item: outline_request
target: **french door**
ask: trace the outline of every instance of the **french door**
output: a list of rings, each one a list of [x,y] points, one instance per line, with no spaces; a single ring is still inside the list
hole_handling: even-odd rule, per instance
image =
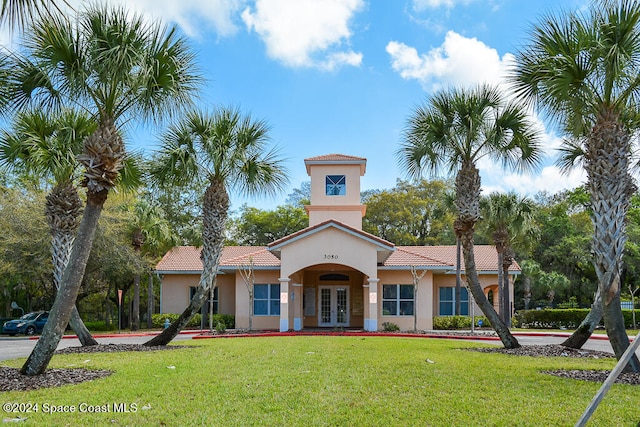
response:
[[[318,318],[318,325],[322,327],[328,327],[349,326],[349,288],[345,286],[319,286]]]

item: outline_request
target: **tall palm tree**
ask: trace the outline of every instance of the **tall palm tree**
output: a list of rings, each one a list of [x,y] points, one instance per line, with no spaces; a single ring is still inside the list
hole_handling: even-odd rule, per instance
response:
[[[0,23],[6,23],[11,30],[16,27],[23,28],[35,19],[44,15],[60,11],[60,7],[63,3],[70,7],[69,3],[65,0],[56,1],[48,0],[2,0],[0,7]]]
[[[83,152],[78,158],[85,169],[82,183],[87,189],[87,199],[82,219],[68,264],[63,275],[61,286],[40,339],[21,370],[23,374],[36,375],[45,371],[67,323],[80,286],[100,215],[109,192],[115,184],[126,157],[125,147],[119,129],[129,119],[157,119],[190,104],[200,80],[194,67],[194,56],[188,47],[185,39],[177,36],[175,28],[169,29],[156,23],[150,24],[141,16],[130,16],[124,8],[93,6],[84,11],[72,22],[64,16],[50,16],[37,21],[25,36],[24,57],[16,59],[15,68],[11,74],[13,106],[17,108],[27,104],[34,104],[45,110],[63,104],[74,104],[91,112],[97,124],[96,130],[85,140]]]
[[[179,332],[200,309],[206,297],[214,286],[224,239],[224,233],[230,201],[227,189],[232,189],[247,195],[274,194],[283,189],[287,182],[286,170],[276,150],[267,149],[269,127],[263,120],[254,120],[248,115],[243,116],[238,109],[222,107],[212,113],[192,112],[166,132],[162,141],[162,147],[150,172],[158,183],[175,183],[179,185],[198,180],[205,180],[208,184],[205,191],[202,210],[203,220],[203,246],[201,256],[203,268],[197,289],[189,305],[175,322],[145,345],[167,345]]]
[[[525,197],[520,197],[512,192],[507,194],[501,193],[492,193],[487,197],[483,197],[480,202],[482,217],[482,224],[491,235],[498,254],[498,281],[500,309],[500,313],[505,323],[510,327],[511,323],[511,308],[508,270],[514,262],[513,242],[524,235],[531,236],[534,205],[532,201]]]
[[[67,264],[82,211],[82,204],[75,183],[79,169],[76,157],[82,150],[83,140],[95,130],[96,124],[87,116],[71,110],[67,110],[49,119],[42,111],[28,111],[18,115],[11,131],[6,130],[0,133],[0,162],[13,168],[20,168],[39,177],[53,178],[54,186],[46,198],[45,212],[52,240],[51,247],[53,266],[53,282],[57,290],[60,286],[63,272]],[[81,320],[77,308],[74,303],[69,323],[83,346],[89,346],[98,344]]]
[[[638,102],[640,94],[640,3],[632,0],[606,0],[593,6],[586,14],[570,13],[546,16],[533,28],[529,43],[518,55],[512,78],[518,95],[538,105],[564,129],[569,141],[561,165],[568,166],[580,159],[587,174],[587,187],[590,195],[594,228],[592,244],[606,331],[618,360],[629,345],[620,303],[622,260],[626,237],[625,218],[636,186],[630,172],[631,136],[640,126],[640,112]],[[640,372],[640,362],[634,357],[626,369]]]
[[[470,89],[454,89],[442,91],[431,97],[426,105],[418,107],[409,119],[402,144],[397,153],[401,166],[414,178],[419,178],[426,168],[433,173],[443,171],[455,175],[457,219],[454,224],[462,244],[466,280],[476,302],[496,331],[506,348],[516,348],[520,345],[487,299],[480,284],[474,258],[474,228],[480,216],[480,174],[475,164],[482,158],[487,157],[502,162],[504,166],[524,169],[535,166],[538,162],[540,153],[537,133],[527,118],[526,112],[517,104],[506,102],[499,89],[488,86],[481,86]]]
[[[170,225],[165,218],[162,210],[160,207],[150,204],[148,200],[144,198],[139,198],[134,204],[128,206],[131,216],[131,221],[130,226],[131,230],[132,244],[136,253],[140,254],[145,244],[154,254],[163,253],[178,243],[177,237],[173,235]],[[134,293],[131,320],[131,330],[137,330],[140,326],[140,273],[134,274]],[[152,286],[148,296],[149,306],[153,304]]]

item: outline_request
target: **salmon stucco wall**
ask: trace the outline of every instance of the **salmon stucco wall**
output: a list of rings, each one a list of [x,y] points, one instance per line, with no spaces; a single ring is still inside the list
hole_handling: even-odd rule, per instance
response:
[[[235,316],[236,328],[243,329],[249,329],[250,323],[249,315],[251,308],[249,294],[246,283],[241,274],[237,273],[235,276]],[[270,330],[279,328],[280,320],[280,316],[258,316],[254,315],[251,320],[251,329],[256,330],[265,329]],[[279,271],[269,270],[254,270],[255,277],[254,284],[279,284]]]
[[[399,271],[380,271],[379,274],[380,281],[378,285],[378,292],[380,304],[378,304],[379,316],[379,322],[378,326],[380,330],[385,322],[393,323],[399,326],[400,330],[406,331],[413,330],[428,330],[433,329],[433,305],[431,301],[433,294],[433,271],[427,271],[419,281],[417,290],[416,301],[414,305],[416,315],[402,316],[387,316],[383,315],[382,307],[383,295],[383,285],[405,284],[409,285],[413,285],[413,277],[410,271]],[[418,278],[423,273],[419,269],[417,272]]]
[[[456,278],[454,274],[437,274],[434,276],[433,299],[433,311],[435,316],[439,316],[439,287],[455,287]],[[479,279],[486,296],[488,289],[497,287],[497,282],[498,278],[497,274],[480,274]],[[513,277],[511,275],[509,288],[510,300],[513,304],[514,293]],[[473,309],[476,315],[483,315],[478,305],[475,303]],[[497,303],[499,298],[495,294],[494,301],[494,310],[499,311]],[[462,286],[467,287],[466,280],[464,275],[462,275]]]
[[[162,276],[161,291],[161,313],[182,313],[189,304],[190,287],[197,287],[201,275],[197,274],[166,274]],[[235,315],[235,281],[233,275],[218,274],[216,285],[218,288],[218,313],[225,314]]]

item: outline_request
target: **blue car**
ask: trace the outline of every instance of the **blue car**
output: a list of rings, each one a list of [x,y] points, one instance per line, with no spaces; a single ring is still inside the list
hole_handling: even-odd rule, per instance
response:
[[[5,322],[2,328],[2,333],[14,336],[17,334],[33,335],[41,332],[48,318],[49,313],[44,311],[34,312],[23,315],[18,319],[12,320]]]

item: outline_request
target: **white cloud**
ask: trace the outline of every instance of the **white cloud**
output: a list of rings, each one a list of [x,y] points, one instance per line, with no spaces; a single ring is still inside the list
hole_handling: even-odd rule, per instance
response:
[[[430,8],[432,9],[441,7],[452,8],[458,3],[462,3],[467,4],[474,0],[455,1],[457,0],[413,0],[413,8],[418,11]]]
[[[425,90],[436,90],[444,86],[468,86],[482,83],[499,84],[503,83],[507,68],[514,59],[513,55],[508,53],[501,58],[496,50],[488,46],[475,38],[467,38],[449,30],[442,45],[432,49],[424,54],[419,54],[417,49],[396,41],[392,41],[387,44],[386,50],[391,57],[392,68],[405,79],[413,79],[419,81]]]
[[[552,165],[543,168],[539,174],[534,175],[526,174],[506,173],[500,169],[498,174],[494,174],[497,169],[481,169],[483,195],[487,195],[494,191],[499,192],[504,192],[513,191],[520,194],[532,196],[541,191],[546,191],[552,194],[565,190],[570,190],[582,185],[586,182],[586,175],[582,168],[576,168],[572,170],[567,174],[563,174],[557,166]]]
[[[239,28],[233,18],[244,8],[245,0],[119,0],[106,0],[106,3],[124,5],[130,11],[155,19],[160,19],[164,22],[172,22],[178,24],[187,35],[194,37],[201,37],[205,31],[213,30],[218,36],[223,37],[234,34]],[[68,3],[77,10],[81,10],[87,3],[81,0],[72,0]]]
[[[349,22],[356,12],[364,7],[363,0],[256,0],[255,8],[247,7],[241,15],[248,29],[256,32],[264,41],[269,56],[291,67],[317,67],[331,70],[343,65],[359,66],[362,60],[362,54],[354,52],[350,49],[343,46],[351,37]]]

